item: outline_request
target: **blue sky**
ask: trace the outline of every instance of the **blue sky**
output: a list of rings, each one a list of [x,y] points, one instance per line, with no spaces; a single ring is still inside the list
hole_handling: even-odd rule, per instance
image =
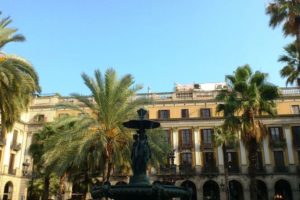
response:
[[[31,61],[39,74],[43,93],[52,93],[57,92],[67,96],[74,91],[83,94],[90,94],[79,75],[84,72],[92,76],[94,69],[100,69],[103,73],[108,67],[113,67],[120,76],[130,73],[134,76],[135,82],[144,86],[143,92],[147,91],[147,87],[150,87],[152,92],[163,92],[172,91],[175,83],[199,83],[224,81],[224,76],[233,72],[239,65],[250,64],[253,69],[269,73],[269,81],[280,86],[285,86],[285,80],[281,79],[279,74],[282,64],[277,62],[278,56],[284,53],[282,47],[291,42],[293,38],[284,38],[280,27],[273,30],[268,25],[269,17],[264,13],[268,0],[185,0],[50,0],[46,1],[26,0],[1,0],[1,10],[4,16],[10,15],[13,20],[12,26],[19,28],[19,33],[26,35],[27,41],[23,43],[7,45],[4,52],[17,54],[26,58]]]

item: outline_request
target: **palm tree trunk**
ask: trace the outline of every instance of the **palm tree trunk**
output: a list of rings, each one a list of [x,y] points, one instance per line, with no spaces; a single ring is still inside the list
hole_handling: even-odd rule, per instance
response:
[[[226,146],[225,141],[222,146],[223,155],[224,165],[224,172],[225,186],[224,186],[225,188],[226,200],[229,200],[229,188],[228,173],[228,163]]]
[[[49,198],[49,193],[50,181],[50,177],[47,175],[45,175],[44,180],[44,188],[42,200],[48,200]]]
[[[249,165],[248,170],[250,181],[250,199],[253,200],[257,200],[257,195],[256,178],[256,172],[257,154],[257,143],[255,138],[251,138],[248,145],[248,155]]]

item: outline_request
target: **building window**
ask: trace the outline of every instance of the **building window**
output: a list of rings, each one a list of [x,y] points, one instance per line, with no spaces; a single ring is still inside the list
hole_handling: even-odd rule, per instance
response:
[[[284,156],[283,151],[274,151],[274,155],[275,169],[277,171],[284,171],[285,167]]]
[[[182,129],[184,130],[180,130],[181,147],[185,148],[189,148],[192,147],[192,133],[190,129]]]
[[[35,115],[34,120],[34,122],[40,123],[45,121],[45,115],[43,114],[37,114],[39,115]]]
[[[262,171],[263,169],[263,165],[262,152],[260,151],[257,152],[257,157],[256,170],[258,171]]]
[[[171,131],[169,130],[164,130],[164,134],[166,139],[166,142],[170,145],[172,145],[171,136]]]
[[[9,174],[15,174],[14,166],[15,160],[15,154],[10,154],[9,169]]]
[[[277,143],[282,141],[283,139],[282,127],[270,127],[269,129],[271,137],[272,142]]]
[[[189,110],[187,109],[181,109],[181,117],[184,118],[189,118]]]
[[[181,164],[184,165],[192,165],[192,153],[181,153]]]
[[[294,105],[290,106],[292,107],[292,114],[300,114],[300,112],[299,105]]]
[[[228,171],[231,172],[237,172],[239,171],[239,167],[238,160],[237,152],[227,152],[227,157]]]
[[[213,148],[213,138],[212,140],[213,134],[213,129],[201,129],[201,148],[204,149],[209,149]]]
[[[168,110],[159,110],[158,113],[158,118],[161,119],[169,119],[170,117],[170,111]]]
[[[200,109],[200,116],[206,118],[211,117],[211,114],[210,109],[206,108],[204,109]]]
[[[211,129],[203,129],[201,130],[202,134],[202,142],[206,144],[212,144],[212,134],[213,130]]]
[[[214,153],[212,152],[205,152],[204,155],[204,164],[205,168],[209,169],[213,169],[217,166],[215,164]]]
[[[294,126],[292,127],[293,141],[296,148],[300,148],[300,126]]]
[[[18,132],[19,131],[15,130],[13,132],[13,136],[12,145],[16,145],[17,144]]]
[[[61,113],[58,115],[59,117],[60,118],[68,117],[70,115],[67,113]]]

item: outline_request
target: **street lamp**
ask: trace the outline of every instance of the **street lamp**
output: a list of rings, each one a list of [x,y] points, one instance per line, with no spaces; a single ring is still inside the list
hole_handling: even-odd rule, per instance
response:
[[[30,164],[28,160],[27,158],[25,162],[23,162],[22,166],[23,164],[23,167],[22,172],[23,176],[27,176],[28,174],[28,169]]]
[[[22,163],[23,167],[22,172],[23,176],[25,176],[29,178],[30,176],[31,178],[31,183],[29,189],[29,199],[32,199],[33,188],[34,174],[34,167],[32,163],[32,167],[31,176],[29,173],[29,169],[30,163],[27,158],[24,163],[23,161],[23,165]]]

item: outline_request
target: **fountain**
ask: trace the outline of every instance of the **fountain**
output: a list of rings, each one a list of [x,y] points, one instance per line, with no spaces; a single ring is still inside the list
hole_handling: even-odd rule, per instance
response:
[[[151,185],[148,177],[146,173],[148,160],[150,159],[151,154],[151,150],[149,146],[146,133],[145,134],[146,129],[152,129],[160,127],[160,123],[153,121],[145,119],[145,115],[147,114],[147,111],[143,109],[139,109],[138,111],[139,120],[131,120],[122,124],[126,127],[137,130],[137,134],[133,135],[134,140],[132,148],[131,157],[131,165],[133,173],[133,176],[131,177],[128,185],[116,185],[112,186],[108,181],[102,185],[94,186],[92,192],[92,197],[95,199],[108,198],[116,200],[169,200],[173,198],[178,198],[188,200],[191,198],[191,191],[187,188],[179,187],[172,185],[155,184]]]

